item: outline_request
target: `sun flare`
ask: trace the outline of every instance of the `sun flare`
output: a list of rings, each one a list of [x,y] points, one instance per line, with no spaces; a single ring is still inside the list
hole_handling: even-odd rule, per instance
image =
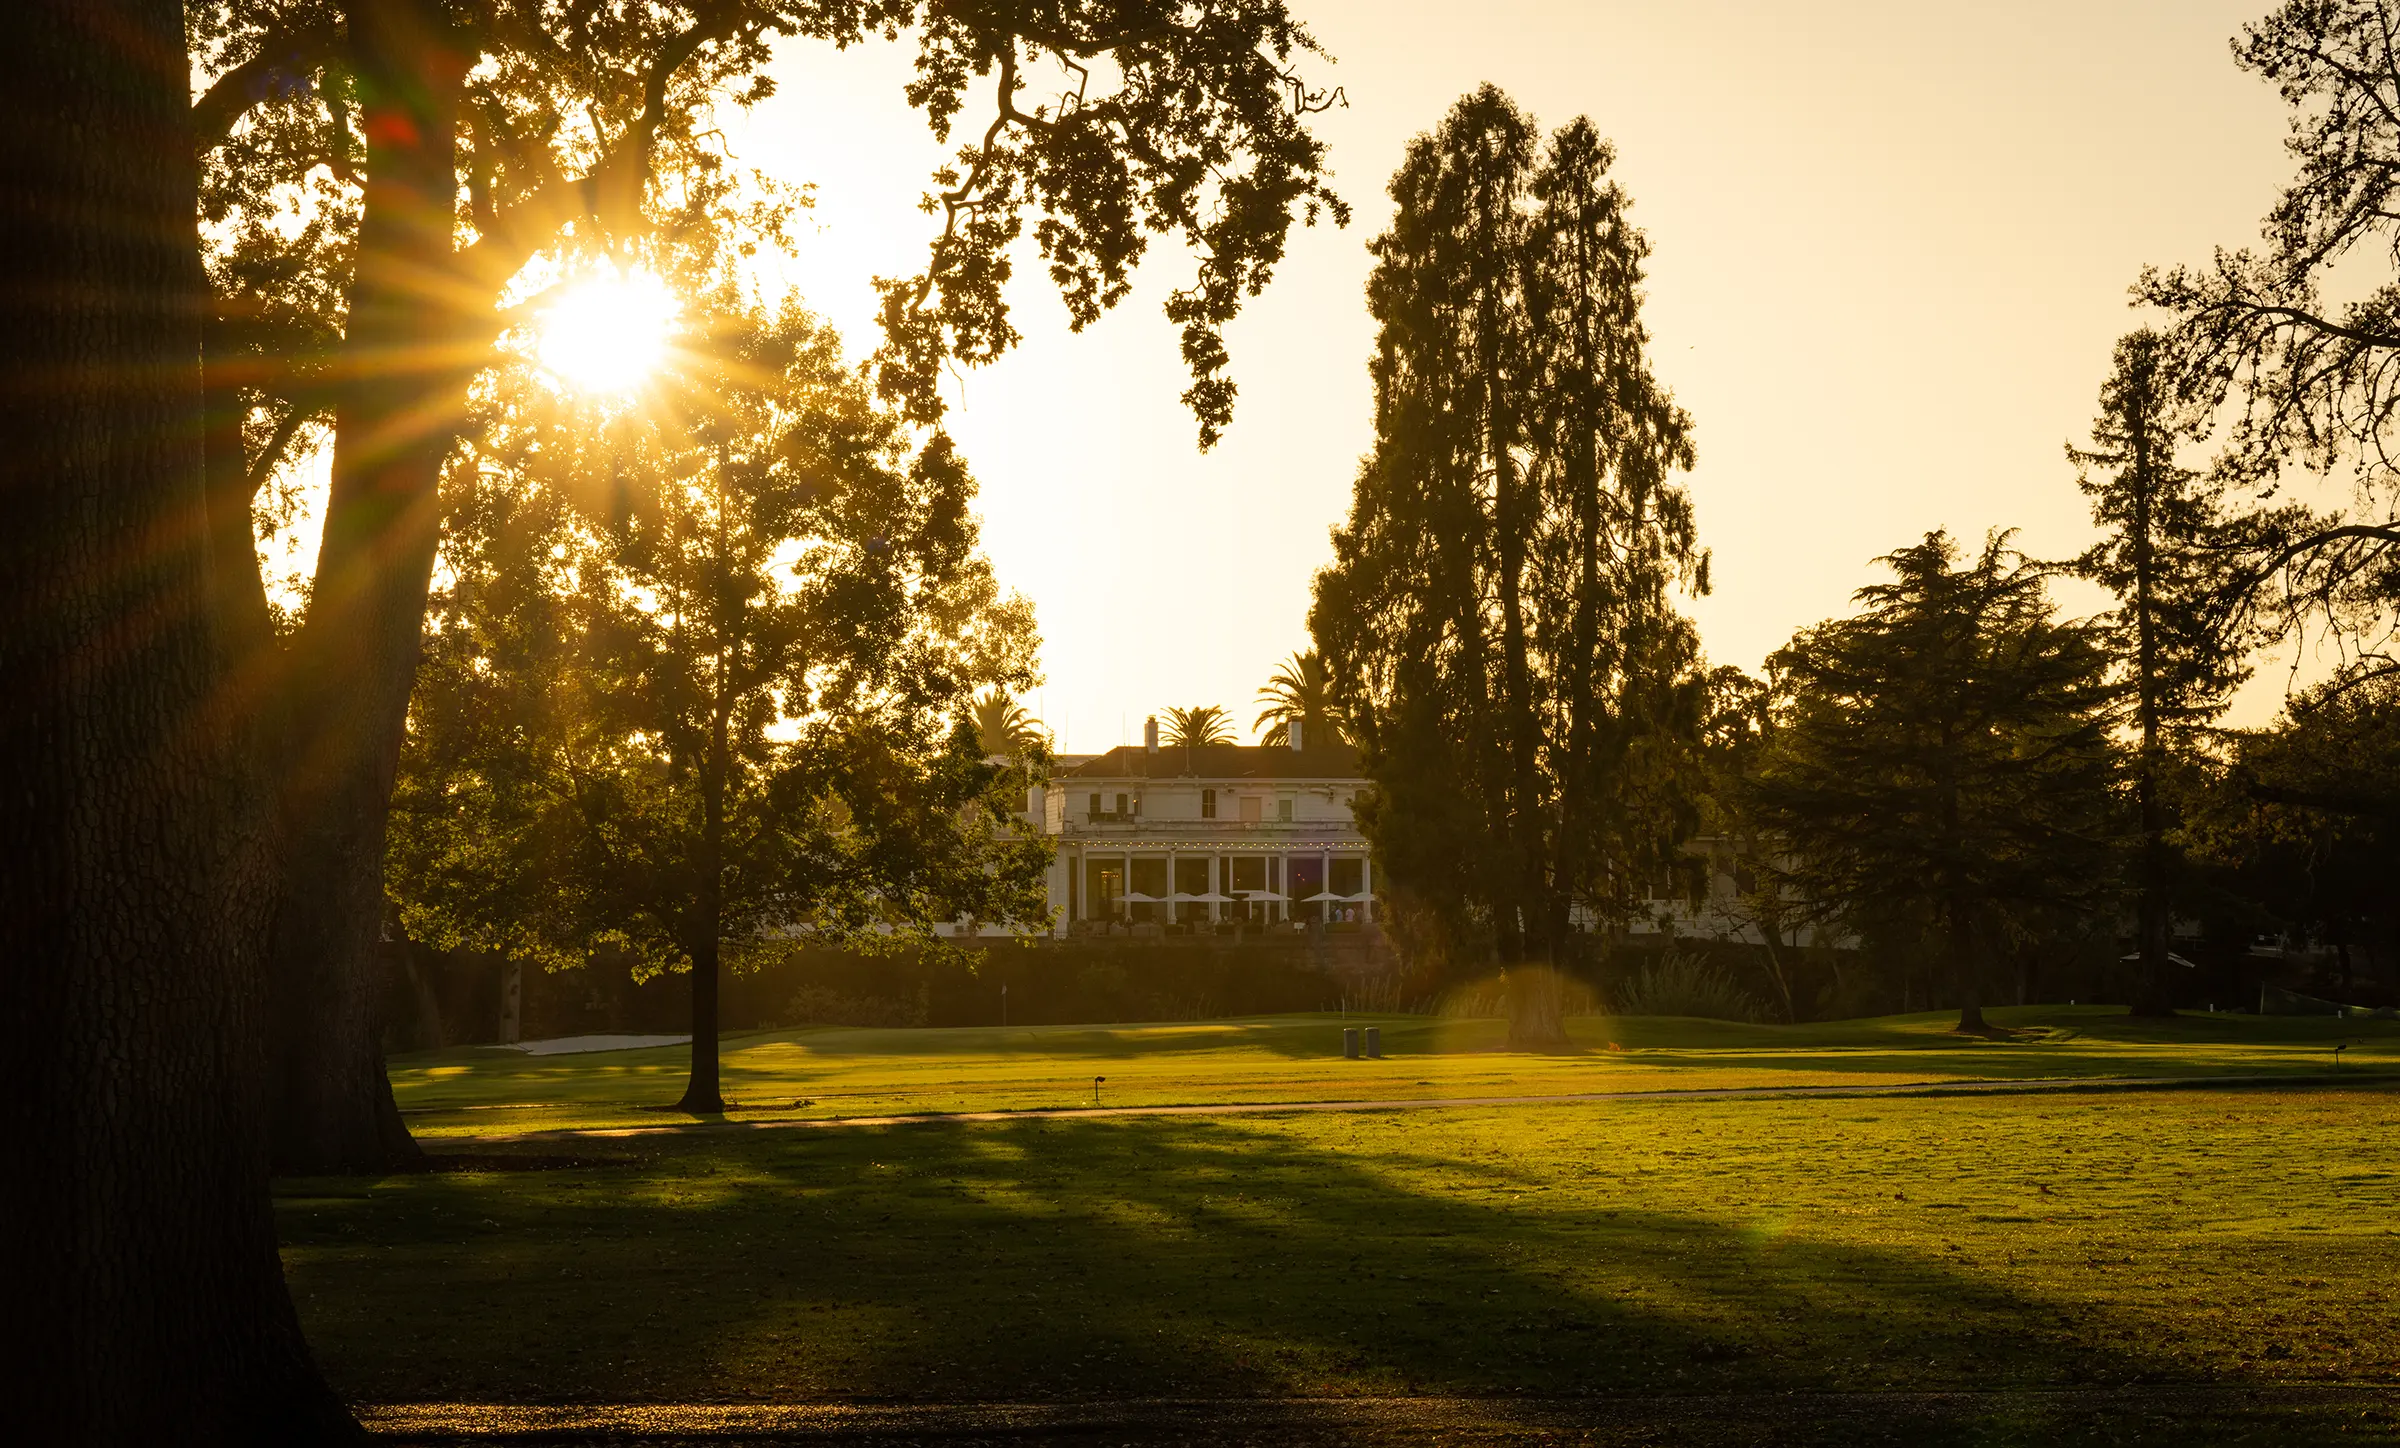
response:
[[[602,271],[573,283],[543,309],[534,351],[542,367],[565,383],[591,394],[624,394],[638,389],[663,362],[679,311],[677,300],[663,281],[646,271]]]

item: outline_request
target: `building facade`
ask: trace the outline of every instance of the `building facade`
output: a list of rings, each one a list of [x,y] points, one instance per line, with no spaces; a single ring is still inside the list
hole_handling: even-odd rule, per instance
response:
[[[1145,728],[1145,743],[1077,760],[1063,759],[1036,802],[1041,827],[1057,847],[1048,885],[1054,934],[1208,932],[1241,928],[1300,929],[1311,921],[1338,928],[1364,926],[1375,919],[1373,862],[1352,810],[1366,784],[1353,748],[1338,743],[1295,746],[1161,745],[1153,721]]]

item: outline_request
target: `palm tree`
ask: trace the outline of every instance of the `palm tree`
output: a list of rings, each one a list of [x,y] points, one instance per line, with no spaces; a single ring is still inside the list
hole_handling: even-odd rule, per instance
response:
[[[1042,742],[1042,724],[997,685],[974,699],[971,721],[977,733],[979,743],[986,756],[1015,756]]]
[[[1166,725],[1164,742],[1171,745],[1196,746],[1235,743],[1230,716],[1220,706],[1199,706],[1190,708],[1170,708],[1165,711]]]
[[[1271,747],[1289,744],[1291,720],[1303,720],[1305,739],[1311,744],[1341,742],[1348,738],[1333,707],[1329,675],[1320,654],[1312,650],[1296,652],[1279,666],[1267,685],[1256,696],[1268,705],[1254,720],[1254,730],[1272,724],[1262,736],[1262,743]]]

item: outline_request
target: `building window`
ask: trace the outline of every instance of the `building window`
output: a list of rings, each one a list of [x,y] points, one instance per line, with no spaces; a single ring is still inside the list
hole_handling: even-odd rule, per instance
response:
[[[1217,798],[1215,789],[1203,789],[1201,793],[1201,818],[1213,820],[1217,817]]]
[[[1245,824],[1259,824],[1262,819],[1262,800],[1258,795],[1254,794],[1239,796],[1239,813],[1240,821]]]
[[[1100,793],[1094,792],[1089,795],[1089,819],[1093,821],[1100,820],[1102,813],[1102,797]]]
[[[1286,823],[1294,822],[1294,800],[1286,796],[1278,801],[1278,816],[1279,822]]]
[[[1128,795],[1119,792],[1115,797],[1115,815],[1122,818],[1128,814]]]
[[[1130,816],[1137,817],[1141,814],[1142,806],[1141,796],[1137,792],[1131,796]],[[1120,798],[1122,808],[1123,797]]]

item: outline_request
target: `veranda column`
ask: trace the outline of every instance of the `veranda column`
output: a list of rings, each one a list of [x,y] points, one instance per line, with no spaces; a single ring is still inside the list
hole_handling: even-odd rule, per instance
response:
[[[1331,874],[1330,869],[1330,850],[1321,852],[1320,877],[1320,893],[1330,895]],[[1331,923],[1331,900],[1321,901],[1322,920]]]
[[[1175,898],[1177,892],[1176,851],[1171,847],[1167,850],[1166,865],[1166,897],[1168,906],[1167,923],[1171,925],[1178,922],[1179,906]]]
[[[1361,894],[1365,897],[1362,901],[1362,921],[1372,921],[1374,908],[1371,866],[1371,853],[1361,856]]]
[[[1226,893],[1220,884],[1222,856],[1212,853],[1208,858],[1208,874],[1207,893],[1213,896]],[[1208,904],[1208,921],[1213,926],[1221,921],[1221,903],[1212,899]]]

